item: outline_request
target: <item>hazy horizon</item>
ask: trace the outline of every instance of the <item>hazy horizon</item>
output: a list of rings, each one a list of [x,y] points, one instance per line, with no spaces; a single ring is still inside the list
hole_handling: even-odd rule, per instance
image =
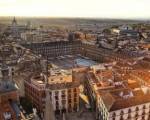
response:
[[[125,20],[138,21],[150,21],[150,18],[111,18],[97,17],[77,17],[79,16],[71,17],[66,17],[68,16],[64,17],[62,17],[56,16],[58,17],[54,16],[56,17],[52,16],[13,16],[15,15],[9,16],[1,16],[0,14],[0,18],[4,18],[9,19],[7,18],[11,19],[15,18],[14,17],[18,19],[26,18],[29,19],[81,19],[85,20],[83,19],[87,20],[85,19],[98,20],[121,20],[125,21],[123,20],[127,21]]]
[[[38,17],[65,18],[86,18],[105,19],[147,19],[145,20],[150,19],[150,13],[147,11],[150,11],[150,1],[148,0],[0,0],[0,16],[5,17],[3,16],[10,17],[8,16],[34,17]]]

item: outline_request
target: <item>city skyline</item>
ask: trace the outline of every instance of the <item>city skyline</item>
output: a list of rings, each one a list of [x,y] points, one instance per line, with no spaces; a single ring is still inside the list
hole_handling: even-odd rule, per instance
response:
[[[130,7],[136,8],[140,6],[143,8],[146,3],[136,2],[139,3],[133,6],[134,0],[132,0],[131,5],[129,7],[124,0],[124,7],[128,6],[128,9],[121,9],[123,3],[118,3],[116,10],[120,10],[120,12],[117,12],[119,17],[114,17],[116,12],[111,10],[116,6],[111,6],[115,3],[109,4],[101,0],[104,5],[99,5],[97,0],[89,1],[85,2],[85,0],[79,2],[79,0],[74,1],[60,0],[43,0],[43,2],[37,0],[36,5],[34,0],[10,0],[0,1],[0,81],[0,120],[85,120],[150,120],[150,21],[146,18],[150,14],[145,10],[150,8],[143,9],[142,8],[143,14],[139,12],[140,8],[135,9],[138,14],[145,16],[145,19],[134,20],[129,18],[135,18]],[[104,9],[106,13],[112,11],[108,20],[108,14],[105,16],[97,13],[103,12]],[[12,10],[12,14],[3,14],[10,17],[2,17],[2,12],[8,12]],[[130,14],[124,15],[121,10],[128,10]],[[58,11],[54,11],[53,9],[59,9]],[[103,8],[99,8],[99,6],[103,6]],[[122,19],[120,18],[127,18],[129,19]],[[88,8],[93,5],[90,9]],[[58,1],[63,1],[63,3]]]
[[[150,10],[149,5],[150,5],[150,1],[146,0],[138,0],[140,1],[134,0],[85,0],[58,0],[37,0],[39,1],[33,0],[0,0],[0,16],[14,16],[33,17],[80,17],[99,18],[119,18],[128,19],[149,19],[150,17],[150,12],[146,12]]]

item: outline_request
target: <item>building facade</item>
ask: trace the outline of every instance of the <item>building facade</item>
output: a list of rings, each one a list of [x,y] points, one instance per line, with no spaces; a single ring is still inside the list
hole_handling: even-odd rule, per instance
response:
[[[72,78],[72,74],[67,72],[67,73],[57,70],[51,70],[52,73],[50,74],[48,78],[44,77],[44,75],[39,76],[35,76],[30,79],[25,81],[25,93],[27,98],[29,98],[38,109],[38,110],[42,112],[45,110],[46,94],[45,95],[46,90],[50,92],[49,93],[51,100],[52,105],[55,112],[55,114],[60,114],[68,112],[78,111],[79,109],[79,82],[73,80]]]
[[[149,88],[145,86],[141,87],[141,85],[139,81],[128,74],[127,76],[124,72],[122,73],[115,71],[115,73],[113,69],[107,69],[104,66],[99,69],[94,70],[88,73],[87,78],[87,80],[85,84],[87,91],[91,91],[86,94],[89,96],[91,106],[93,106],[96,102],[96,104],[93,109],[94,110],[96,111],[96,118],[99,120],[149,120],[150,114],[149,115],[150,109],[150,107]]]

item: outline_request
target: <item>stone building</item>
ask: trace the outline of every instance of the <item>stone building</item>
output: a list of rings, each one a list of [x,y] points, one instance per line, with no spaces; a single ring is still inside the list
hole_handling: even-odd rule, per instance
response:
[[[80,51],[81,42],[79,41],[74,41],[70,42],[66,41],[57,41],[59,42],[55,41],[57,42],[53,42],[33,43],[23,44],[23,46],[27,48],[32,50],[34,53],[39,55],[39,54],[49,58],[54,57],[66,55],[78,54]]]

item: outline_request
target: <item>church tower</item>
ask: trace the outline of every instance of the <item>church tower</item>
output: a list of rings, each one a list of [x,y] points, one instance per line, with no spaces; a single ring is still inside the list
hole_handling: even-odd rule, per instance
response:
[[[17,22],[15,16],[12,21],[12,26],[17,26]]]
[[[13,37],[17,38],[19,34],[18,33],[18,27],[16,26],[18,26],[16,18],[14,17],[12,21],[12,31]]]

